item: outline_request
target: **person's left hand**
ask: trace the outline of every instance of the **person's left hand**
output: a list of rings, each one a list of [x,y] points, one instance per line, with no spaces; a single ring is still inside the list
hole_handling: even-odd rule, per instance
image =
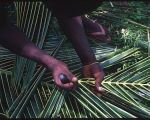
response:
[[[85,78],[87,78],[94,77],[96,81],[95,82],[95,87],[97,92],[102,93],[105,91],[102,89],[102,85],[101,84],[104,78],[104,72],[102,68],[101,69],[100,64],[96,63],[95,64],[87,65],[83,67],[83,74]]]

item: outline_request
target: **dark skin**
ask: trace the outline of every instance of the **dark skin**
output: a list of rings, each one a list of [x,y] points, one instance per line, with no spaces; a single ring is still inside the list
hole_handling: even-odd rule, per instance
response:
[[[77,53],[80,58],[82,63],[84,66],[88,65],[90,66],[86,67],[83,68],[84,77],[94,77],[96,81],[95,86],[97,91],[102,92],[99,89],[99,88],[104,77],[104,73],[102,69],[100,68],[99,64],[93,64],[92,63],[96,62],[96,59],[94,54],[88,42],[84,29],[81,16],[72,17],[70,18],[59,15],[57,18],[59,23],[63,29],[65,34],[71,42]],[[92,64],[93,65],[90,65],[88,64]]]
[[[61,61],[58,60],[50,56],[45,52],[42,50],[41,50],[31,42],[30,42],[21,30],[14,25],[10,24],[7,24],[2,30],[1,28],[0,41],[0,42],[3,46],[11,51],[16,54],[32,60],[41,64],[45,66],[47,69],[52,71],[54,79],[55,79],[55,83],[60,87],[68,89],[72,89],[74,87],[74,83],[77,82],[77,78],[70,72],[66,64]],[[60,73],[62,73],[66,74],[70,81],[70,83],[64,84],[62,84],[58,77]]]
[[[28,39],[20,29],[16,26],[11,24],[3,15],[7,16],[6,15],[6,11],[5,13],[1,14],[0,18],[2,22],[3,21],[3,24],[1,21],[0,32],[0,42],[3,46],[16,54],[32,60],[41,64],[45,66],[47,69],[52,71],[53,77],[56,84],[59,87],[70,90],[74,88],[75,87],[77,83],[77,79],[73,73],[68,69],[67,65],[63,62],[54,58],[54,57],[48,55],[47,53],[40,49],[31,42]],[[85,77],[94,77],[96,81],[95,86],[96,90],[101,93],[101,89],[100,91],[99,88],[104,77],[104,73],[97,63],[93,64],[92,63],[96,62],[96,59],[94,54],[89,45],[84,29],[82,21],[81,16],[72,17],[68,17],[64,15],[56,15],[57,18],[60,26],[61,26],[65,34],[72,44],[80,58],[83,65],[83,66],[87,66],[83,68],[83,72]],[[60,72],[66,75],[70,81],[70,82],[66,84],[62,84],[59,78],[59,77]],[[3,19],[1,18],[6,19],[6,20],[2,20]]]

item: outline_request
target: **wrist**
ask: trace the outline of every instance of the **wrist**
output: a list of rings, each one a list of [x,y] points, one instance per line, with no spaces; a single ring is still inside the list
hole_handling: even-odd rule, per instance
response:
[[[99,62],[92,62],[92,63],[84,65],[84,67],[88,67],[91,66],[95,64],[99,64]]]
[[[84,67],[84,65],[86,65],[91,64],[97,61],[95,56],[94,53],[88,53],[90,52],[86,53],[86,52],[81,56],[79,56]]]
[[[93,63],[85,65],[82,67],[85,69],[94,68],[92,67],[96,68],[93,66],[98,66],[100,70],[104,71],[103,70],[103,66],[98,62],[93,62]]]
[[[90,60],[84,61],[86,60],[82,61],[83,66],[89,65],[97,62],[96,59],[92,59],[94,60]]]
[[[44,55],[46,56],[43,56],[41,60],[43,65],[49,70],[53,70],[54,68],[57,64],[57,60],[54,58],[48,55]]]

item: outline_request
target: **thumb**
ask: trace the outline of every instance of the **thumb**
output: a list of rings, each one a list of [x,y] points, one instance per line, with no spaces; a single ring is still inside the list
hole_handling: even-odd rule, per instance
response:
[[[71,81],[74,83],[77,83],[78,81],[77,77],[73,76]]]

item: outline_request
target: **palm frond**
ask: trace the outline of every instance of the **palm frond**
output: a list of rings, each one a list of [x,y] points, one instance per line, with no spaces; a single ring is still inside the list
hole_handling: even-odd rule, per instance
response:
[[[149,82],[150,77],[149,73],[150,63],[150,57],[143,58],[140,48],[131,48],[128,46],[119,49],[115,46],[103,44],[99,44],[90,41],[90,44],[98,61],[102,64],[106,72],[113,67],[114,72],[108,74],[102,83],[106,93],[99,97],[93,92],[95,81],[93,78],[83,78],[82,73],[82,65],[75,51],[65,37],[58,31],[58,27],[55,19],[51,19],[51,12],[40,2],[14,2],[17,14],[17,25],[21,28],[31,41],[33,41],[38,47],[43,49],[50,55],[65,62],[69,68],[79,79],[79,86],[74,90],[70,91],[60,90],[55,86],[54,81],[50,72],[40,65],[27,59],[12,54],[7,50],[1,47],[0,48],[0,94],[0,114],[9,118],[50,118],[90,118],[126,118],[149,117],[150,115],[149,101],[150,95],[149,96],[150,88]],[[129,61],[129,60],[136,63],[124,67],[124,63]],[[123,68],[119,71],[117,65],[119,65]],[[132,60],[138,55],[137,61],[133,61]],[[52,28],[51,32],[48,30]]]

